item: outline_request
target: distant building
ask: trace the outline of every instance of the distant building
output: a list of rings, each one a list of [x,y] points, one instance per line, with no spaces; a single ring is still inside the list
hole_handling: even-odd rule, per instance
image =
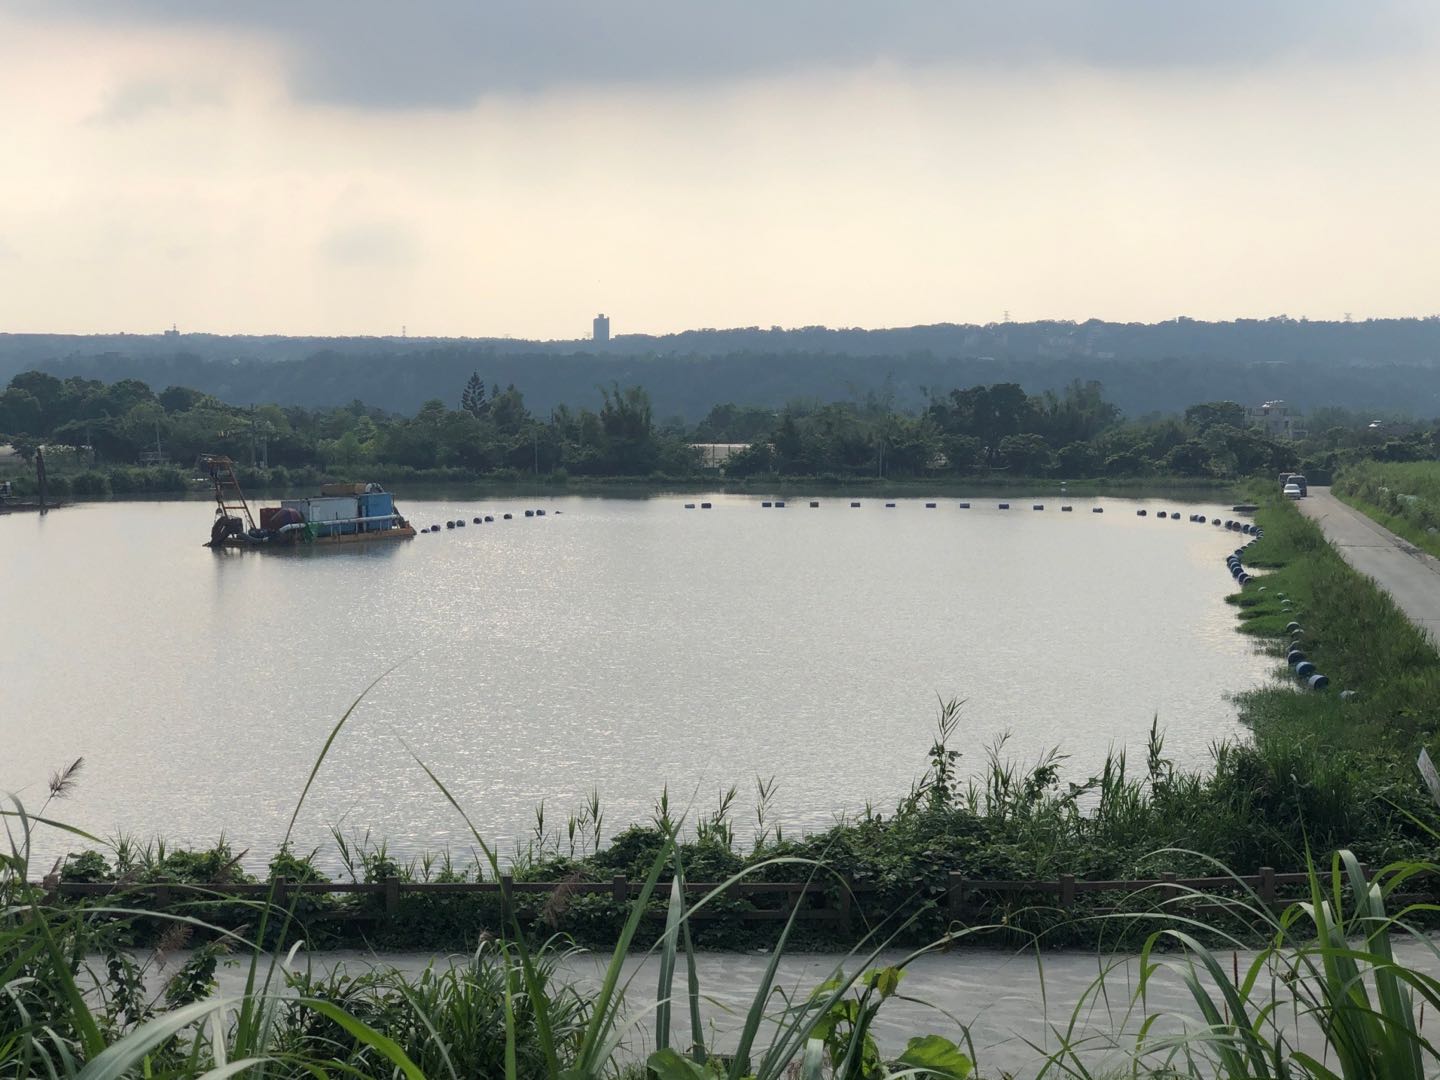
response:
[[[1305,433],[1298,415],[1293,413],[1287,403],[1282,400],[1273,400],[1246,410],[1247,420],[1252,427],[1259,428],[1264,435],[1270,438],[1291,440],[1302,437]]]
[[[174,338],[179,336],[178,328],[176,324],[172,324],[172,327],[163,332],[163,336],[167,338]]]
[[[722,467],[731,457],[749,448],[751,444],[747,443],[689,443],[690,449],[699,451],[701,456],[701,467],[714,469]]]
[[[602,313],[596,316],[593,321],[593,342],[598,345],[606,345],[610,340],[610,319],[606,314]]]

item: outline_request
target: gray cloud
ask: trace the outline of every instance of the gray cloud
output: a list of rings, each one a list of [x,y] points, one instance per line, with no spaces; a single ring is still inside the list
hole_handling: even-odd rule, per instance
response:
[[[61,11],[91,19],[217,26],[272,34],[296,49],[291,91],[303,99],[366,107],[466,107],[487,94],[536,92],[554,87],[614,84],[673,85],[889,62],[903,66],[976,67],[1061,62],[1111,68],[1191,66],[1249,68],[1298,52],[1343,61],[1421,47],[1433,40],[1440,18],[1436,5],[1416,0],[1214,0],[1206,4],[1148,0],[778,0],[434,0],[418,4],[388,0],[58,0],[21,2],[21,8],[46,16]]]
[[[319,253],[330,263],[347,266],[408,264],[415,260],[418,246],[414,237],[408,230],[396,224],[373,222],[340,227],[331,231],[319,243]]]

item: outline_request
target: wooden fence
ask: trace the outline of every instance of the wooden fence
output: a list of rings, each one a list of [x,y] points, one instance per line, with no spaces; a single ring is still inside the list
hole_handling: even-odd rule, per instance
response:
[[[392,878],[377,882],[298,882],[197,884],[108,882],[102,883],[65,882],[51,877],[40,883],[52,899],[67,898],[147,895],[159,906],[187,900],[267,900],[285,907],[296,896],[353,895],[382,898],[382,904],[369,910],[326,912],[325,918],[374,920],[398,915],[403,895],[437,898],[497,895],[507,910],[515,895],[602,895],[622,906],[638,896],[643,884],[618,874],[607,882],[517,882],[508,876],[489,882],[416,882]],[[1307,872],[1279,873],[1267,866],[1252,875],[1183,878],[1171,873],[1148,879],[1082,879],[1066,874],[1055,880],[972,880],[959,873],[950,873],[945,898],[950,919],[963,922],[1007,902],[1023,897],[1054,897],[1048,905],[1069,912],[1085,892],[1147,898],[1154,907],[1175,903],[1190,894],[1251,892],[1265,906],[1290,902],[1281,895],[1309,885]],[[685,892],[695,898],[721,889],[726,899],[779,901],[738,912],[698,911],[691,917],[698,920],[729,916],[752,922],[783,920],[795,913],[797,920],[851,924],[857,901],[880,890],[873,884],[852,883],[841,889],[834,880],[805,882],[740,881],[723,887],[718,883],[686,883]],[[1122,906],[1087,906],[1089,912],[1135,910],[1136,905]],[[658,886],[655,895],[663,900],[670,888],[668,883]]]

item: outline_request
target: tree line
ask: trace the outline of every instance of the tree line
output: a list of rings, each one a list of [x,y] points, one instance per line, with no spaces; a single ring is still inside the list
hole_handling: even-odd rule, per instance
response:
[[[1353,459],[1417,460],[1435,457],[1440,440],[1434,425],[1372,420],[1369,415],[1330,407],[1309,414],[1307,435],[1297,441],[1271,438],[1249,423],[1243,406],[1227,401],[1197,403],[1179,414],[1126,420],[1098,381],[1075,381],[1059,392],[1028,393],[1016,383],[1002,382],[928,393],[921,408],[900,408],[886,391],[847,401],[794,401],[779,409],[729,403],[714,406],[697,424],[657,420],[648,392],[641,385],[601,387],[599,408],[558,406],[539,416],[528,407],[520,389],[471,375],[450,403],[434,399],[409,416],[355,401],[343,407],[235,406],[192,388],[171,386],[157,392],[140,380],[102,381],[30,371],[15,376],[0,395],[0,438],[27,457],[39,444],[96,470],[163,461],[185,469],[202,453],[222,453],[257,469],[306,470],[337,476],[444,473],[445,477],[696,477],[709,459],[698,444],[744,444],[721,466],[726,477],[809,477],[839,480],[1005,476],[1079,479],[1160,476],[1225,479],[1297,467],[1322,479],[1338,465]]]

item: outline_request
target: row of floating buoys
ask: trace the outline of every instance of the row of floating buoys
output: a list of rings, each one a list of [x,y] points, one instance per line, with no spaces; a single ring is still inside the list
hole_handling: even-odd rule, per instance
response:
[[[463,518],[448,520],[444,523],[444,528],[448,530],[466,527],[467,521]],[[492,523],[496,520],[493,515],[477,516],[472,519],[472,524]],[[546,512],[543,508],[534,510],[527,510],[523,513],[526,518],[546,516]],[[434,524],[419,530],[420,534],[441,532],[441,524]],[[501,520],[512,520],[514,515],[510,513],[504,513]],[[710,504],[706,503],[704,507],[708,508]],[[692,504],[687,504],[687,508]]]
[[[1240,530],[1258,537],[1258,527],[1226,519],[1223,524],[1227,528]],[[1203,514],[1190,514],[1189,519],[1192,523],[1222,525],[1222,519],[1217,517],[1212,519]],[[1155,511],[1156,520],[1181,520],[1180,511]],[[785,500],[761,501],[761,508],[785,508]],[[997,509],[1007,511],[1013,508],[1010,502],[997,503]],[[1046,510],[1046,503],[1036,503],[1031,505],[1034,511]],[[1149,517],[1149,510],[1142,508],[1135,511],[1138,517]],[[958,502],[959,509],[972,509],[972,502]],[[1063,512],[1074,512],[1073,505],[1062,505],[1059,509]],[[884,502],[884,509],[896,509],[898,504],[894,502]],[[924,502],[924,509],[936,509],[938,504],[934,502]],[[1096,506],[1091,508],[1091,513],[1104,514],[1104,507]],[[819,508],[821,504],[817,499],[808,502],[809,508]],[[849,503],[850,508],[859,508],[863,505],[858,499]],[[684,509],[697,509],[697,503],[683,503]],[[712,503],[700,503],[699,509],[711,509]],[[544,516],[545,510],[533,511],[533,516]],[[532,511],[526,511],[526,516],[532,516]]]

